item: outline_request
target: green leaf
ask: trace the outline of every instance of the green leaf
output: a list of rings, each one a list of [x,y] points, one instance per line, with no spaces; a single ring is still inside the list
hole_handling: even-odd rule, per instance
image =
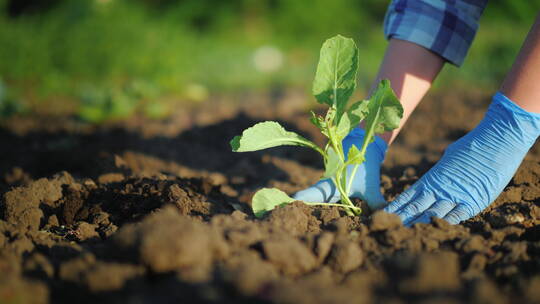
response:
[[[353,144],[350,148],[347,155],[347,164],[361,164],[365,161],[365,157],[364,156],[356,146],[356,145]]]
[[[352,128],[354,128],[349,117],[349,115],[343,115],[340,120],[337,126],[335,133],[337,137],[336,141],[340,141],[344,138],[345,138]]]
[[[324,132],[326,136],[327,133],[327,137],[331,140],[333,139],[337,141],[336,139],[336,135],[337,127],[334,123],[336,116],[337,112],[335,108],[332,107],[328,108],[328,109],[324,119],[325,123],[325,127]]]
[[[399,101],[393,91],[388,80],[384,79],[380,83],[371,97],[367,106],[367,115],[365,119],[366,126],[366,130],[371,130],[373,127],[373,133],[378,133],[378,134],[393,130],[399,126],[399,122],[403,115],[403,109]]]
[[[365,118],[367,114],[369,101],[365,100],[366,101],[360,101],[353,104],[345,113],[341,118],[338,124],[337,129],[335,133],[339,140],[341,140],[346,137],[346,135],[350,133],[354,128],[358,126],[361,121]]]
[[[327,125],[327,126],[331,126],[335,120],[337,113],[336,109],[332,107],[328,108],[328,109],[324,119]]]
[[[321,133],[327,137],[329,136],[327,130],[327,124],[324,118],[316,114],[312,111],[311,110],[311,115],[310,122],[314,125],[319,129]]]
[[[316,114],[314,111],[310,111],[311,116],[310,118],[310,122],[314,125],[319,129],[323,129],[324,127],[324,119]]]
[[[234,152],[242,152],[255,151],[278,146],[288,145],[309,147],[321,152],[320,148],[318,147],[312,142],[293,132],[287,131],[277,122],[269,121],[265,121],[257,124],[243,131],[242,136],[235,136],[230,142],[231,147]]]
[[[325,172],[323,176],[323,178],[329,178],[333,177],[340,167],[342,163],[342,162],[337,152],[331,147],[329,147],[327,151],[327,157],[325,163]]]
[[[260,218],[266,213],[274,209],[275,207],[293,202],[295,199],[291,198],[285,193],[278,189],[274,188],[263,188],[255,193],[252,199],[252,209],[255,216]]]
[[[312,91],[318,102],[322,104],[326,104],[337,109],[338,113],[338,121],[341,114],[345,108],[348,100],[352,94],[356,86],[356,75],[358,67],[358,49],[352,39],[339,35],[327,40],[323,45],[320,52],[320,57],[313,85]]]
[[[367,115],[368,111],[369,100],[362,100],[364,101],[359,101],[354,103],[346,112],[351,124],[351,130],[357,126],[362,120],[364,120]]]
[[[315,114],[315,112],[311,111],[310,110],[311,116],[308,120],[322,132],[326,129],[326,121],[324,121],[324,118],[319,115]]]

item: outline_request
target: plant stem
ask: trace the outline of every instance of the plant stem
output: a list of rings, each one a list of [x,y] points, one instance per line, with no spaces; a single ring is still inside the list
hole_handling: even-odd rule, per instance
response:
[[[336,178],[332,178],[340,194],[341,200],[344,204],[348,206],[353,208],[357,208],[352,202],[346,193],[345,193],[342,185],[340,181],[338,184],[338,180],[340,180],[340,174],[336,174]],[[345,211],[347,212],[347,214],[351,216],[357,215],[360,213],[357,209],[357,212],[353,212],[353,211],[349,209]]]
[[[331,144],[334,149],[336,153],[340,158],[340,159],[343,163],[345,161],[344,158],[342,151],[341,153],[340,145],[335,142],[333,138],[330,138],[330,140]]]
[[[363,143],[360,152],[361,158],[365,160],[365,156],[367,149],[368,146],[371,141],[371,140],[374,135],[374,125],[371,125],[366,131]],[[351,189],[355,174],[356,174],[359,164],[355,164],[355,165],[352,172],[351,177],[348,184],[346,188],[347,192],[348,194],[350,190]]]
[[[354,178],[356,173],[359,166],[358,164],[355,164],[350,176],[350,179],[346,188],[347,193],[349,193],[351,189]]]
[[[353,216],[355,215],[359,215],[361,212],[362,211],[361,208],[354,206],[354,205],[348,196],[344,196],[345,200],[345,201],[347,204],[348,208],[352,209],[350,210],[352,214],[348,214],[350,213],[347,214]],[[343,198],[342,199],[343,201]]]
[[[369,144],[375,133],[375,124],[372,123],[371,125],[370,123],[366,131],[365,129],[365,135],[364,139],[360,153],[363,156],[365,156],[366,151]],[[381,109],[377,109],[377,117],[380,110]]]

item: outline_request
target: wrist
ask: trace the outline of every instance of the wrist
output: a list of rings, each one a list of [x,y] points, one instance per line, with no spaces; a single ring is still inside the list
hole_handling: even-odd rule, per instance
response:
[[[540,119],[540,114],[528,111],[521,107],[515,102],[508,97],[500,91],[494,95],[493,100],[494,103],[500,103],[505,109],[509,111],[513,114],[527,120],[536,120]]]
[[[487,111],[485,119],[493,120],[502,130],[506,130],[505,134],[511,137],[516,141],[522,144],[528,144],[529,147],[532,146],[540,134],[540,114],[529,112],[519,106],[513,101],[501,92],[497,92],[493,97],[492,103]]]

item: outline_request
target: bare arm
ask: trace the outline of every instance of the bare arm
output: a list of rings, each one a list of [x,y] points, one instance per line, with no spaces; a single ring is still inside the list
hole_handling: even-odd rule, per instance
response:
[[[399,129],[386,133],[381,136],[387,143],[391,144],[409,117],[426,93],[441,70],[445,62],[443,58],[421,46],[410,42],[391,38],[372,89],[376,86],[381,79],[389,79],[404,108],[404,115]],[[507,75],[501,87],[501,92],[526,110],[531,112],[540,113],[540,14],[529,33],[510,71]]]
[[[528,112],[540,113],[540,15],[538,15],[535,22],[530,31],[510,71],[507,75],[501,87],[500,91]]]
[[[409,117],[426,93],[441,70],[445,62],[443,58],[423,47],[407,41],[395,39],[390,39],[385,55],[377,76],[372,86],[372,91],[381,79],[389,79],[394,90],[404,109],[404,115],[399,128],[391,132],[387,132],[381,136],[389,145],[395,138]]]

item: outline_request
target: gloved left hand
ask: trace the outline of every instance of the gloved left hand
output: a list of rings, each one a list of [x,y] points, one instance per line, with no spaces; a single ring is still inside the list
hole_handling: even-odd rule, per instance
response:
[[[349,195],[351,197],[357,197],[367,202],[368,206],[372,209],[378,209],[387,204],[380,190],[380,168],[385,156],[387,145],[385,141],[376,135],[374,141],[369,144],[366,151],[366,160],[362,164],[358,166]],[[293,198],[307,202],[334,203],[340,199],[340,195],[334,183],[331,179],[323,179],[310,187],[296,193]],[[359,128],[354,128],[342,142],[344,151],[348,151],[353,144],[360,150],[364,139],[365,131]],[[351,178],[353,165],[349,165],[347,169],[347,181]]]
[[[499,195],[510,180],[528,151],[540,134],[540,114],[528,112],[518,106],[501,93],[497,93],[485,116],[479,125],[469,133],[448,147],[441,160],[410,188],[400,195],[396,200],[386,207],[384,211],[397,213],[406,225],[429,222],[432,216],[442,218],[453,224],[473,217],[487,207]]]

